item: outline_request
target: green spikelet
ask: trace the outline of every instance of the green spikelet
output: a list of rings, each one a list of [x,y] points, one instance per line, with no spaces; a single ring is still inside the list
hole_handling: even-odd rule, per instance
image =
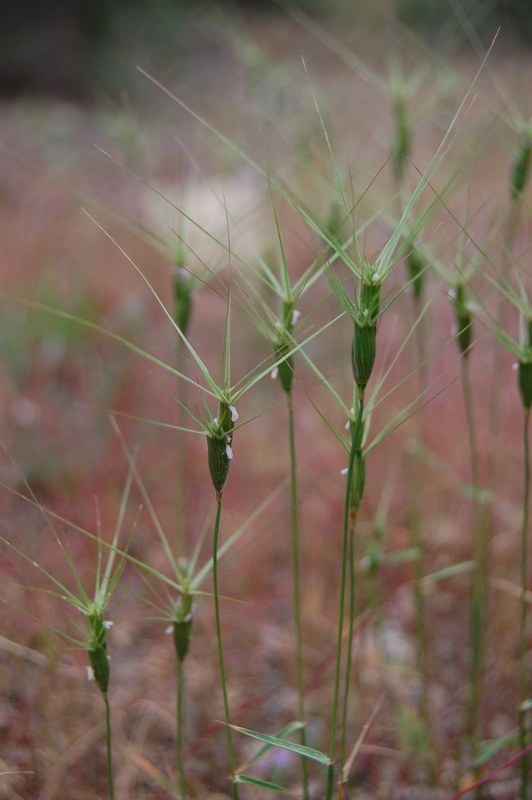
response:
[[[173,625],[173,634],[175,650],[179,660],[182,663],[187,655],[189,648],[192,630],[193,614],[192,595],[184,594],[179,599],[175,614],[175,619]]]
[[[87,650],[95,681],[102,694],[106,694],[108,689],[110,676],[110,667],[109,658],[107,654],[107,649],[105,646]]]
[[[462,284],[457,284],[454,289],[453,300],[458,346],[462,357],[467,357],[469,353],[472,341],[472,327],[473,319],[465,298],[465,292]]]
[[[394,109],[395,121],[395,138],[392,151],[395,176],[398,181],[403,180],[407,160],[410,150],[410,144],[411,136],[410,125],[404,99],[399,97],[395,103]]]
[[[518,151],[514,160],[511,175],[511,180],[510,185],[511,195],[514,200],[518,200],[521,196],[527,183],[529,174],[530,162],[532,150],[532,139],[529,133],[525,133],[522,139],[519,151]]]
[[[422,256],[419,251],[415,247],[413,242],[409,242],[409,253],[407,257],[407,263],[410,282],[415,298],[420,299],[422,295],[426,265]]]
[[[365,390],[373,369],[376,355],[376,325],[368,320],[361,323],[355,320],[354,333],[352,347],[352,366],[354,379],[356,384],[361,390]]]
[[[173,270],[172,277],[174,300],[174,319],[181,332],[186,335],[191,315],[193,302],[192,279],[190,274],[183,267],[177,267]]]
[[[375,323],[380,311],[380,298],[381,284],[380,280],[376,280],[374,275],[368,280],[363,280],[362,284],[359,304],[361,311],[371,322]]]
[[[294,308],[295,304],[294,300],[289,300],[283,302],[282,321],[278,327],[277,337],[274,343],[274,350],[276,359],[281,358],[289,353],[292,347],[292,333],[294,326],[297,313]],[[291,394],[294,374],[294,360],[293,355],[289,355],[285,360],[278,365],[279,378],[284,391],[287,395]]]
[[[524,408],[528,411],[532,406],[532,346],[525,347],[525,352],[518,362],[518,384]]]
[[[88,616],[89,632],[89,643],[88,654],[95,681],[102,694],[106,694],[108,689],[110,676],[110,664],[106,644],[107,628],[100,613],[95,613]]]
[[[233,406],[230,406],[228,402],[219,400],[218,417],[213,419],[208,426],[207,431],[208,462],[211,479],[218,498],[220,498],[228,476],[230,464],[232,457],[232,438],[233,418],[236,413]]]

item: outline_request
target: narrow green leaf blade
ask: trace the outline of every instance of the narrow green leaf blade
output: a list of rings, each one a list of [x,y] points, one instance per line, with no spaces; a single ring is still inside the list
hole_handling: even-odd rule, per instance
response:
[[[286,741],[281,738],[257,732],[231,724],[232,729],[245,735],[249,736],[267,744],[284,749],[297,754],[326,766],[330,765],[330,760],[326,754],[313,748]]]
[[[281,793],[297,796],[299,794],[274,783],[249,776],[240,774],[236,776],[235,781],[237,783],[249,785]]]

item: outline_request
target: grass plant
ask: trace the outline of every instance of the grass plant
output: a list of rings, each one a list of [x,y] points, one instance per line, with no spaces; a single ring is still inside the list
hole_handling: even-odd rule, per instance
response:
[[[111,397],[114,430],[129,476],[117,502],[113,444],[101,455],[98,492],[119,509],[110,540],[73,520],[72,532],[96,551],[93,590],[88,590],[75,539],[66,537],[65,487],[23,480],[10,463],[6,468],[5,590],[15,608],[33,570],[49,583],[48,600],[60,599],[82,616],[71,636],[54,621],[49,627],[75,648],[82,648],[105,706],[108,797],[126,793],[113,770],[125,754],[112,748],[110,628],[118,591],[123,606],[149,610],[113,629],[113,641],[138,658],[146,636],[151,637],[146,693],[160,691],[156,723],[139,753],[131,745],[127,771],[140,776],[130,796],[147,797],[157,789],[182,800],[232,793],[233,800],[281,793],[323,798],[423,796],[489,796],[489,782],[508,775],[500,796],[530,800],[530,736],[529,625],[530,419],[532,404],[532,315],[528,261],[530,124],[469,30],[475,54],[467,68],[445,66],[443,55],[415,62],[420,43],[404,52],[399,27],[389,31],[382,65],[365,59],[300,10],[287,11],[306,43],[302,69],[260,50],[255,32],[214,16],[243,75],[242,91],[260,120],[237,120],[236,105],[219,116],[151,77],[180,122],[202,135],[205,164],[179,139],[180,157],[194,162],[198,183],[211,188],[223,224],[207,223],[187,200],[167,198],[168,183],[142,163],[135,173],[113,155],[112,170],[179,220],[160,236],[109,213],[105,226],[85,213],[80,229],[97,241],[103,270],[97,283],[102,295],[115,270],[126,268],[112,302],[142,296],[142,324],[123,330],[103,301],[86,310],[13,292],[5,328],[32,345],[19,366],[13,341],[6,343],[6,444],[18,454],[25,435],[38,439],[45,406],[72,394],[80,373],[77,351],[67,349],[72,330],[84,331],[84,350],[100,354],[97,371],[108,372],[114,348],[121,353],[120,391]],[[314,65],[318,47],[369,107],[356,126]],[[112,670],[125,678],[117,695],[124,734],[133,741],[141,689],[119,653]],[[500,97],[521,142],[506,176],[492,165],[501,144]],[[37,320],[53,319],[64,332],[58,358],[39,359]],[[44,519],[65,565],[55,562],[26,521],[30,511]],[[430,93],[444,70],[460,97],[445,115]],[[236,211],[220,187],[231,172],[255,198]],[[464,183],[478,179],[477,212],[461,223]],[[47,796],[45,761],[37,762],[35,783],[12,797]],[[122,534],[137,492],[142,505],[126,543]],[[0,639],[0,654],[13,650],[18,632],[6,628]],[[515,490],[516,435],[522,449],[522,491]],[[507,356],[516,360],[517,391],[507,390]],[[24,309],[24,320],[12,328],[13,308]],[[212,710],[219,698],[225,737]],[[88,785],[70,796],[93,800]],[[23,652],[43,646],[37,633]],[[212,599],[213,619],[199,612]],[[479,178],[491,166],[489,189]],[[235,549],[245,532],[252,545]],[[227,594],[219,570],[227,564]],[[6,703],[20,691],[12,681]],[[18,765],[16,746],[5,757]],[[42,743],[31,748],[44,760]]]

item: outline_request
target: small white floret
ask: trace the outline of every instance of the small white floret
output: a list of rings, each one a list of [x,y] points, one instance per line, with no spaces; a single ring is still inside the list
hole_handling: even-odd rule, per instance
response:
[[[279,374],[279,370],[277,366],[271,371],[271,376],[272,380],[278,379],[277,378]]]
[[[348,420],[345,425],[345,430],[349,430],[351,422],[352,421],[348,419]]]
[[[229,405],[229,410],[231,414],[231,420],[233,423],[235,422],[239,419],[239,415],[234,405]]]
[[[225,453],[226,451],[226,456],[230,461],[233,457],[233,452],[231,447],[228,443],[226,446]]]
[[[348,472],[348,468],[345,468],[340,471],[341,476],[342,475],[346,475]]]
[[[173,626],[171,625],[166,628],[165,632],[167,635],[172,633],[173,631]]]
[[[112,622],[114,621],[103,621],[103,626],[106,631],[110,630],[114,623]]]
[[[292,327],[296,325],[301,315],[301,312],[295,309],[294,309],[292,313],[291,322]]]
[[[516,371],[519,369],[519,362],[518,364],[517,362],[513,364],[512,367],[513,370]]]
[[[86,667],[87,673],[87,680],[89,681],[93,681],[95,678],[93,669],[90,665]]]

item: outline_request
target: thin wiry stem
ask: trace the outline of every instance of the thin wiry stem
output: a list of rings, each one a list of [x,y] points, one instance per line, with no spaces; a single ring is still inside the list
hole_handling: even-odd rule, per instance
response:
[[[480,720],[481,713],[480,702],[483,692],[483,663],[485,647],[489,577],[489,539],[480,506],[479,494],[480,490],[479,483],[478,449],[475,412],[470,377],[469,358],[467,352],[463,358],[462,387],[467,423],[467,429],[469,441],[471,480],[473,495],[472,512],[473,510],[472,527],[473,538],[472,547],[472,556],[475,567],[472,574],[470,622],[470,646],[471,652],[468,733],[470,738],[471,756],[474,763],[477,754],[481,729]],[[480,790],[477,790],[477,797],[480,797]]]
[[[301,722],[305,723],[304,677],[303,666],[302,643],[301,608],[300,575],[300,543],[298,509],[297,470],[293,405],[293,396],[291,392],[288,396],[290,466],[291,543],[292,547],[293,577],[294,620],[296,639],[296,666],[298,701],[298,715]],[[302,758],[302,768],[303,794],[304,800],[308,800],[309,792],[307,759]],[[306,730],[302,726],[300,734],[301,745],[306,746]]]
[[[184,703],[185,695],[184,688],[185,682],[183,662],[177,657],[176,664],[177,692],[176,707],[177,735],[177,767],[180,795],[182,800],[186,800],[187,796],[186,774],[185,770],[184,753]]]
[[[525,409],[523,430],[524,476],[523,511],[521,538],[521,592],[519,638],[519,714],[518,721],[520,750],[525,751],[527,747],[527,728],[526,723],[528,712],[526,707],[527,691],[526,646],[527,604],[526,598],[528,571],[528,530],[530,487],[530,462],[529,425],[531,409]],[[529,759],[527,755],[523,755],[520,763],[521,783],[520,800],[528,800],[528,769]]]
[[[111,725],[110,710],[110,706],[107,695],[106,693],[102,694],[105,705],[106,713],[106,738],[107,760],[108,787],[109,791],[109,800],[114,800],[114,782],[113,778],[112,755]]]
[[[218,575],[218,546],[222,501],[221,492],[217,497],[217,509],[214,528],[213,545],[213,584],[216,630],[220,672],[226,729],[228,754],[229,758],[232,783],[232,794],[233,800],[238,800],[238,791],[236,782],[235,763],[232,735],[232,730],[230,726],[230,716],[223,648],[221,626],[219,600]]]
[[[423,470],[419,468],[419,462],[417,458],[413,460],[414,474],[412,478],[415,489],[412,505],[412,514],[410,527],[412,544],[417,554],[413,565],[414,571],[413,594],[415,613],[416,645],[416,661],[421,683],[420,696],[420,715],[428,740],[430,751],[428,768],[434,773],[434,759],[435,741],[429,699],[429,650],[427,630],[427,614],[425,593],[423,588],[424,570],[424,552],[420,521],[421,514],[420,499],[423,495]],[[421,299],[415,294],[414,301],[415,319],[419,321],[416,327],[416,345],[418,364],[424,365],[427,359],[426,350],[427,334]],[[428,391],[427,378],[427,369],[418,368],[419,395],[425,397]],[[425,417],[422,413],[418,423],[420,439],[424,447],[428,447],[428,436]]]
[[[354,535],[356,519],[353,515],[350,520],[349,533],[349,621],[345,676],[344,682],[345,686],[344,691],[342,718],[342,730],[340,756],[341,765],[345,764],[347,741],[347,720],[349,705],[349,689],[352,665],[352,655],[354,632],[355,608],[355,583],[356,579],[355,568]]]
[[[339,611],[334,691],[331,724],[330,752],[329,756],[331,764],[329,768],[327,791],[327,800],[331,800],[334,788],[334,760],[336,744],[337,723],[341,677],[342,649],[346,586],[346,576],[348,557],[349,534],[351,517],[351,497],[353,468],[355,456],[362,420],[364,405],[364,392],[360,390],[358,411],[355,429],[352,438],[346,482],[341,569]]]

